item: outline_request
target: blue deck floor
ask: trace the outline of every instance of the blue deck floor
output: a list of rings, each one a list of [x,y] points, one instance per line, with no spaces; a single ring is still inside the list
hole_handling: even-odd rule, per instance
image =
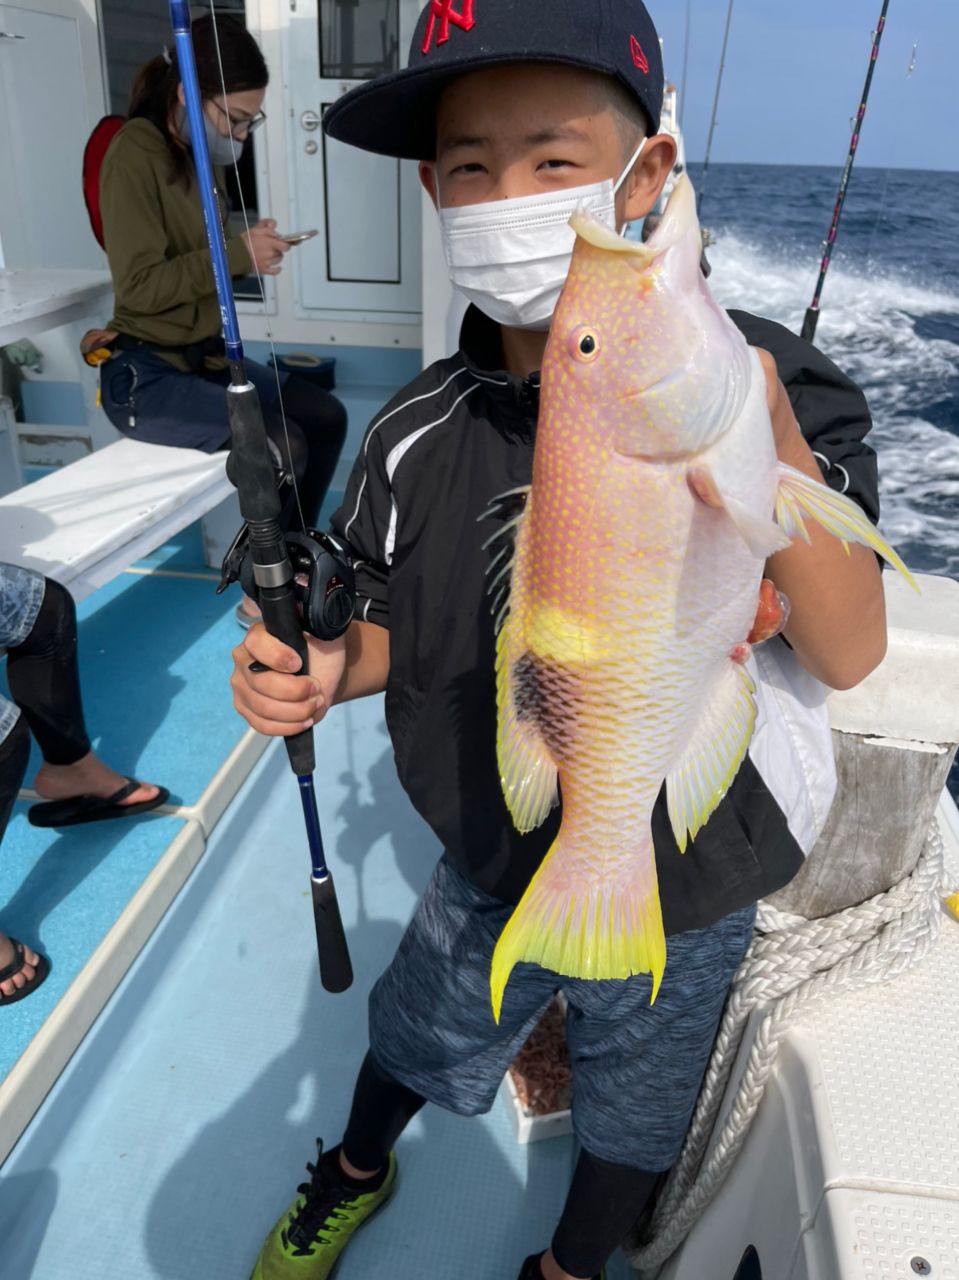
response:
[[[172,816],[142,818],[135,823],[80,827],[68,834],[32,828],[25,818],[26,804],[18,801],[4,840],[0,860],[0,929],[35,946],[51,959],[51,973],[37,993],[0,1011],[0,1081],[7,1075],[147,876],[186,823]]]
[[[348,994],[329,996],[318,983],[308,882],[308,860],[294,781],[280,746],[270,748],[215,830],[197,868],[0,1171],[0,1278],[11,1280],[244,1280],[264,1234],[301,1179],[317,1134],[337,1142],[366,1044],[366,1001],[370,987],[391,957],[439,852],[433,837],[410,808],[397,783],[379,698],[337,709],[317,734],[320,808],[357,976]],[[126,573],[79,607],[83,688],[96,749],[112,764],[170,787],[172,804],[194,804],[244,731],[226,689],[230,649],[240,635],[231,613],[237,596],[213,597],[196,529],[188,530],[138,566],[160,574]],[[504,1103],[485,1118],[464,1121],[428,1106],[399,1142],[402,1187],[393,1205],[351,1246],[337,1280],[513,1280],[525,1254],[545,1245],[562,1204],[574,1155],[570,1138],[518,1147]],[[55,964],[44,990],[4,1012],[0,1080],[183,823],[173,815],[44,834],[29,827],[20,801],[0,858],[0,925],[42,945]]]
[[[125,572],[78,606],[81,681],[87,727],[98,755],[120,771],[167,786],[172,807],[195,804],[246,729],[232,708],[226,681],[231,664],[229,652],[241,634],[231,613],[239,597],[236,587],[227,597],[215,597],[213,573],[203,564],[198,528],[193,526],[139,566],[196,576],[174,577]],[[26,820],[27,803],[18,802],[4,837],[0,862],[0,929],[40,948],[52,960],[51,976],[37,996],[4,1010],[0,1046],[0,1081],[19,1057],[53,1007],[184,824],[181,818],[153,816],[56,832],[33,829]],[[24,785],[30,785],[42,761],[34,745]]]
[[[318,796],[356,970],[354,988],[336,997],[322,991],[316,969],[305,850],[294,783],[281,749],[271,747],[216,830],[205,857],[3,1168],[0,1178],[0,1274],[7,1280],[137,1280],[144,1278],[243,1280],[266,1230],[295,1188],[317,1134],[336,1142],[348,1109],[352,1080],[366,1046],[365,1009],[369,987],[389,960],[437,854],[435,842],[398,790],[378,699],[337,710],[318,734],[318,756],[329,763]],[[544,1245],[562,1202],[573,1155],[569,1138],[519,1148],[502,1102],[488,1118],[464,1121],[428,1107],[399,1142],[403,1186],[393,1206],[358,1238],[337,1275],[344,1280],[386,1275],[395,1280],[513,1280],[526,1253]]]

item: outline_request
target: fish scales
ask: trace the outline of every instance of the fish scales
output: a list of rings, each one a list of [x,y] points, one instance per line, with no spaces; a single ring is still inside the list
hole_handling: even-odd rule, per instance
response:
[[[652,809],[666,779],[671,821],[681,850],[718,805],[747,749],[755,718],[752,679],[732,654],[751,632],[766,555],[789,544],[790,536],[772,520],[784,484],[808,515],[806,485],[847,506],[830,508],[833,531],[891,554],[852,503],[777,464],[762,364],[711,297],[699,270],[700,239],[691,189],[685,181],[677,186],[660,228],[646,247],[625,241],[585,217],[573,219],[578,235],[569,276],[554,318],[544,362],[532,484],[517,532],[508,609],[497,648],[498,752],[506,802],[520,831],[538,826],[562,790],[563,815],[559,835],[497,943],[490,985],[496,1017],[511,968],[523,959],[577,978],[620,978],[649,971],[654,999],[667,961],[651,830]],[[713,495],[709,505],[693,492],[693,477]]]

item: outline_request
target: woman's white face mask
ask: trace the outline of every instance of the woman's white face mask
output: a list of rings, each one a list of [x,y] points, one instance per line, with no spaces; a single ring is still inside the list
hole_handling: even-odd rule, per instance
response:
[[[243,141],[221,134],[204,111],[204,126],[211,162],[214,164],[227,166],[239,161],[244,147]],[[192,145],[192,135],[189,117],[184,106],[179,105],[176,117],[177,132],[185,144]]]
[[[532,196],[440,209],[441,233],[452,284],[493,321],[511,328],[547,331],[570,266],[576,236],[568,221],[577,209],[585,209],[615,231],[615,196],[638,159],[646,143],[645,137],[617,179]]]

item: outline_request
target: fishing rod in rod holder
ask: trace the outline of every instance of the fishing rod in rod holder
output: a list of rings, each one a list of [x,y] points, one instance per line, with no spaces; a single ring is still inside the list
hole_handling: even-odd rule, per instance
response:
[[[825,280],[838,235],[838,230],[850,178],[861,134],[869,96],[890,0],[884,0],[880,17],[873,35],[873,44],[866,78],[859,109],[852,126],[852,137],[840,183],[838,194],[828,235],[823,244],[823,254],[819,274],[812,301],[806,311],[800,336],[811,343],[814,339],[820,312],[820,304]]]
[[[238,492],[241,513],[248,527],[248,549],[266,630],[300,655],[302,676],[308,675],[308,651],[297,606],[294,573],[280,521],[281,504],[257,391],[247,377],[205,129],[202,103],[192,44],[189,0],[170,0],[169,9],[191,135],[191,143],[224,335],[231,384],[226,391],[231,443],[228,473]],[[284,739],[291,766],[297,778],[311,858],[311,887],[321,980],[327,991],[340,992],[352,985],[353,973],[332,877],[326,863],[314,789],[315,753],[311,728]]]
[[[719,103],[725,68],[734,4],[734,0],[729,0],[726,16],[724,32],[707,142],[698,195],[697,209],[701,225],[702,221],[714,134],[716,126]],[[709,246],[704,240],[704,248]]]

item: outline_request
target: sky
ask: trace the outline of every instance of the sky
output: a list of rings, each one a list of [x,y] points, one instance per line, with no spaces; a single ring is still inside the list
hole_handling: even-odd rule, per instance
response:
[[[861,95],[883,0],[735,0],[711,162],[842,165]],[[856,161],[862,166],[959,170],[959,0],[891,0]],[[727,0],[690,0],[689,89],[681,109],[688,159],[696,162],[704,157],[727,12]],[[681,87],[687,0],[645,0],[664,41],[666,76]],[[913,45],[918,45],[915,70],[907,76]]]

